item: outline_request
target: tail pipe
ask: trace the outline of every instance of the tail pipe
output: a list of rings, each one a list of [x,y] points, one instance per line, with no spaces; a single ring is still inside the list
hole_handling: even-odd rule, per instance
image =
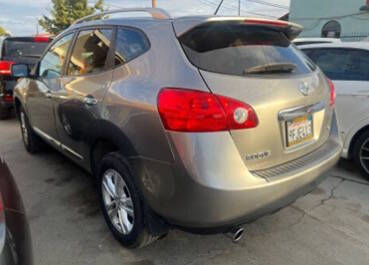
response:
[[[235,243],[239,242],[242,238],[244,234],[244,228],[240,227],[234,227],[228,232],[224,234],[228,237]]]

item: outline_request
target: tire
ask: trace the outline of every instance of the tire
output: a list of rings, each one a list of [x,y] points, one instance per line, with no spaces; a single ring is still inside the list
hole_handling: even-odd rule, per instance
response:
[[[368,180],[369,180],[369,131],[367,131],[362,134],[359,137],[355,142],[354,144],[353,151],[354,160],[356,164],[359,168],[362,175]]]
[[[5,120],[10,118],[11,116],[11,109],[7,108],[4,108],[0,107],[0,120]]]
[[[118,153],[110,153],[103,157],[102,161],[99,166],[98,181],[98,185],[99,198],[102,211],[107,224],[113,235],[125,248],[140,248],[148,245],[155,241],[158,237],[150,234],[145,224],[145,216],[144,211],[143,198],[134,181],[129,164],[123,156]]]
[[[19,119],[22,136],[23,141],[25,148],[29,153],[34,154],[38,152],[42,149],[43,143],[40,137],[37,135],[35,133],[31,127],[27,115],[24,110],[23,107],[20,107],[19,114]]]

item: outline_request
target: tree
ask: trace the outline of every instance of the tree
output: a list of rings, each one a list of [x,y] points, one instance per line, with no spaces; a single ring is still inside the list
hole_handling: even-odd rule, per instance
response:
[[[70,26],[74,21],[80,18],[93,14],[97,11],[104,11],[104,0],[98,0],[94,6],[91,6],[88,4],[88,0],[52,0],[53,6],[50,17],[44,15],[42,19],[39,20],[39,23],[44,30],[49,33],[55,34],[55,35],[59,33]]]
[[[2,27],[0,25],[0,36],[7,35],[8,34],[6,30]]]

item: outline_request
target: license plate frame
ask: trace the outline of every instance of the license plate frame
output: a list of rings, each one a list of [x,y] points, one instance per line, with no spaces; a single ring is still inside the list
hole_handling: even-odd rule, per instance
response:
[[[307,115],[301,116],[288,121],[287,120],[285,124],[286,130],[286,144],[287,148],[289,148],[297,146],[306,142],[314,138],[313,114],[307,114]]]

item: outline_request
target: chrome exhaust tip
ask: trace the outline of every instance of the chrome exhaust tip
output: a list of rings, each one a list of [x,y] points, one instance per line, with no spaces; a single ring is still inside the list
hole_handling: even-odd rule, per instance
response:
[[[236,243],[240,241],[242,238],[244,234],[244,228],[240,227],[235,227],[237,228],[232,228],[228,233],[224,234],[232,240],[232,242]]]

